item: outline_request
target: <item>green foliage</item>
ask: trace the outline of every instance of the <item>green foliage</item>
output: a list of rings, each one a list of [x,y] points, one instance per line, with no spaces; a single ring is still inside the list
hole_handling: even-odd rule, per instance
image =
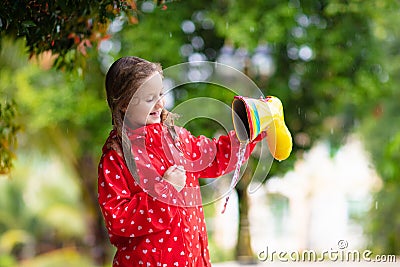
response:
[[[15,121],[15,117],[17,112],[15,102],[5,102],[0,104],[0,166],[0,174],[5,174],[9,173],[13,165],[13,160],[15,156],[14,151],[16,144],[16,135],[20,127]]]
[[[398,98],[398,87],[400,68],[399,44],[400,34],[396,26],[399,22],[399,1],[361,1],[357,0],[343,1],[338,0],[326,1],[226,1],[218,1],[220,6],[213,15],[218,31],[237,47],[244,47],[251,51],[260,43],[268,43],[271,47],[277,70],[263,89],[265,93],[278,96],[283,102],[286,121],[294,137],[294,155],[299,156],[303,150],[308,149],[316,140],[329,139],[333,152],[343,144],[346,136],[349,132],[361,129],[365,145],[370,152],[378,172],[383,180],[383,187],[375,196],[375,201],[372,205],[367,229],[374,251],[397,254],[399,250],[399,229],[400,221],[396,206],[399,201],[399,145]],[[292,155],[288,160],[278,164],[273,164],[271,173],[285,172],[294,158]],[[309,57],[301,57],[301,49],[310,48],[313,54]]]
[[[0,266],[3,267],[12,267],[17,266],[17,262],[16,261],[12,256],[8,255],[0,255]]]
[[[7,78],[0,80],[1,93],[14,99],[19,108],[18,121],[23,127],[18,137],[19,143],[19,159],[25,155],[34,158],[41,154],[51,157],[56,153],[63,161],[63,165],[72,171],[69,175],[78,185],[79,196],[75,197],[85,209],[86,217],[80,215],[79,205],[61,203],[55,200],[69,195],[72,189],[67,186],[63,188],[51,188],[41,193],[46,202],[55,204],[39,211],[28,217],[11,216],[29,224],[31,222],[41,229],[26,227],[22,228],[33,235],[38,247],[29,256],[43,252],[42,244],[48,244],[47,250],[66,245],[64,241],[86,248],[87,244],[82,244],[89,241],[86,236],[95,236],[96,255],[101,255],[98,249],[107,250],[107,245],[98,241],[99,236],[107,236],[102,234],[103,226],[99,224],[87,229],[87,224],[95,224],[91,220],[100,222],[101,213],[96,213],[97,209],[96,194],[96,166],[97,160],[101,155],[101,147],[111,127],[111,121],[105,97],[104,86],[104,78],[96,57],[87,59],[86,63],[79,68],[69,72],[64,72],[55,69],[45,70],[33,62],[26,63],[26,58],[17,57],[11,58],[4,56],[1,60],[0,75]],[[2,55],[12,52],[20,48],[4,41]],[[35,177],[30,173],[26,173],[24,181],[28,182],[31,178],[40,180],[40,177]],[[5,229],[14,229],[13,224],[8,224]],[[47,227],[49,232],[42,231],[41,227]],[[73,220],[66,227],[65,223],[69,219]],[[8,64],[9,60],[13,60],[14,64]],[[15,246],[25,248],[25,244]],[[19,66],[14,69],[10,66]],[[25,62],[20,65],[18,61]],[[26,214],[31,214],[25,210]]]
[[[400,215],[397,211],[398,204],[400,200],[400,188],[399,184],[400,178],[400,168],[398,163],[400,159],[400,120],[398,115],[400,111],[398,103],[399,93],[395,93],[392,97],[384,100],[376,108],[374,115],[368,119],[361,129],[365,144],[369,151],[372,159],[377,170],[381,177],[383,185],[381,189],[375,194],[373,204],[370,211],[370,220],[365,222],[366,230],[371,237],[371,246],[374,251],[381,253],[386,253],[397,254],[400,249]]]
[[[376,1],[281,1],[228,1],[219,1],[221,7],[213,13],[218,32],[237,47],[247,48],[251,52],[259,44],[267,43],[272,49],[272,53],[276,66],[276,72],[267,83],[257,81],[266,95],[275,95],[282,100],[285,111],[285,119],[294,139],[293,154],[301,155],[302,151],[310,148],[316,140],[329,139],[333,152],[343,144],[346,136],[356,124],[368,116],[373,108],[370,103],[380,97],[390,94],[391,90],[384,77],[389,70],[386,66],[386,52],[382,44],[383,40],[378,36],[384,25],[390,24],[390,20],[385,20],[386,16],[393,17],[396,12],[391,9],[397,2],[391,1],[383,3]],[[285,172],[292,158],[274,167],[278,172]]]
[[[77,50],[86,55],[86,48],[92,46],[91,42],[95,42],[106,35],[107,26],[110,21],[118,16],[123,12],[132,17],[135,15],[135,1],[106,0],[102,1],[94,1],[90,0],[84,1],[48,1],[44,0],[26,1],[13,1],[5,0],[0,7],[0,37],[7,35],[25,39],[29,52],[34,55],[50,50],[54,54],[61,55],[57,59],[61,65],[74,62],[69,61],[68,57],[71,51],[75,53]]]
[[[398,48],[400,44],[400,33],[395,27],[399,20],[398,12],[399,4],[397,1],[386,1],[383,3],[376,3],[377,6],[386,6],[387,12],[380,12],[377,10],[371,13],[374,17],[374,35],[380,42],[381,48],[385,50],[386,59],[381,66],[375,66],[374,71],[385,83],[383,89],[386,93],[380,98],[377,97],[368,103],[371,107],[369,115],[359,129],[366,147],[370,153],[371,158],[382,180],[382,188],[374,194],[374,199],[369,213],[370,219],[365,222],[366,231],[370,237],[370,246],[374,251],[384,253],[398,254],[400,249],[400,217],[397,206],[400,200],[400,169],[398,163],[400,159],[400,123],[398,115],[400,111],[398,103],[400,98],[398,87],[400,79],[400,54]]]
[[[224,1],[218,1],[218,9],[213,13],[212,17],[216,24],[218,33],[237,46],[244,47],[252,50],[261,42],[267,42],[272,44],[285,42],[288,35],[288,30],[296,26],[295,18],[297,11],[295,7],[289,3],[277,0],[271,1],[256,0],[244,1],[233,1],[228,0]]]
[[[0,179],[0,259],[10,261],[12,256],[16,259],[30,258],[36,254],[68,244],[81,245],[81,238],[85,230],[85,225],[82,207],[80,200],[80,191],[79,187],[59,160],[52,158],[44,158],[38,153],[31,152],[19,157],[12,175],[11,179]],[[9,255],[8,259],[3,255]]]
[[[139,16],[140,23],[136,25],[127,25],[119,35],[115,35],[121,42],[121,56],[128,55],[133,55],[148,59],[149,60],[162,63],[163,67],[170,65],[181,63],[182,59],[179,54],[179,47],[182,42],[182,33],[180,28],[180,24],[183,19],[182,17],[185,13],[176,9],[181,8],[181,3],[170,4],[166,10],[155,6],[154,9],[151,13],[144,13]]]
[[[81,151],[98,151],[99,147],[93,146],[93,142],[102,142],[105,134],[100,132],[106,132],[109,127],[110,117],[105,99],[105,94],[103,86],[104,82],[103,74],[100,69],[96,59],[87,59],[86,66],[82,72],[82,68],[69,72],[64,72],[55,69],[43,70],[38,65],[26,62],[26,54],[19,52],[23,47],[20,41],[15,43],[4,39],[0,59],[1,63],[0,68],[0,90],[5,99],[14,99],[14,108],[18,106],[18,116],[13,116],[11,121],[22,126],[21,132],[30,134],[30,140],[38,141],[37,147],[50,148],[51,143],[55,149],[58,140],[62,142],[66,136],[70,140],[80,136],[84,142]],[[99,133],[100,137],[88,136],[87,131]],[[73,140],[71,145],[76,148]],[[22,142],[26,144],[22,135]],[[61,130],[62,136],[59,135]]]
[[[210,256],[212,260],[212,262],[216,263],[219,262],[223,262],[230,261],[234,260],[234,250],[232,249],[224,249],[218,246],[214,241],[215,240],[210,239],[209,242],[209,246]]]
[[[79,147],[72,148],[73,151],[84,151],[98,149],[98,147],[92,147],[93,141],[85,138],[93,139],[93,136],[86,136],[85,132],[100,133],[94,129],[104,129],[104,125],[109,117],[107,107],[104,100],[99,98],[96,88],[88,89],[82,77],[77,79],[76,74],[71,73],[67,74],[54,70],[44,71],[33,65],[29,65],[16,75],[16,82],[17,92],[15,96],[25,119],[24,124],[32,137],[37,136],[40,140],[43,135],[50,135],[51,138],[46,140],[46,142],[51,141],[56,145],[66,137],[71,136],[73,143],[76,136],[80,136],[82,141],[90,142],[90,144],[81,143]],[[60,136],[58,131],[62,131]],[[51,137],[52,134],[56,134],[55,136]]]
[[[206,54],[209,60],[214,60],[217,52],[215,51],[223,44],[223,39],[216,35],[212,20],[208,19],[212,9],[213,1],[186,1],[172,2],[165,6],[154,6],[151,10],[140,12],[138,16],[140,23],[136,25],[126,24],[122,31],[114,35],[114,39],[120,42],[121,46],[120,53],[112,55],[116,57],[122,56],[135,55],[156,62],[160,62],[164,68],[184,62],[191,53],[200,52]],[[186,33],[182,30],[182,25],[185,21],[193,23],[194,30]],[[193,47],[191,43],[195,37],[201,37],[205,44]],[[182,52],[184,44],[192,52],[188,54]]]

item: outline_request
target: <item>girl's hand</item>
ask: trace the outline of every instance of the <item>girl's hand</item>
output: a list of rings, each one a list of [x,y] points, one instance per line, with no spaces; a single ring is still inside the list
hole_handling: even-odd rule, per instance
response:
[[[169,167],[164,174],[163,178],[174,186],[177,191],[180,192],[184,187],[186,183],[186,170],[181,166],[174,165],[170,167]]]

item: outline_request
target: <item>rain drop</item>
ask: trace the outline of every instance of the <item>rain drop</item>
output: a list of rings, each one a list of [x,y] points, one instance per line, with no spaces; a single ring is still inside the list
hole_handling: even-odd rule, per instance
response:
[[[193,46],[189,44],[185,44],[180,47],[180,54],[185,57],[186,57],[190,56],[193,52]]]
[[[114,21],[110,24],[109,29],[112,33],[115,33],[121,31],[123,27],[124,21],[122,18],[118,18],[114,20],[112,20]]]
[[[204,20],[205,18],[204,12],[203,11],[200,11],[196,12],[194,15],[193,13],[192,19],[198,22],[200,22]]]
[[[289,45],[287,49],[287,54],[289,58],[293,60],[297,60],[298,58],[298,52],[299,54],[298,50],[300,50],[294,45]]]
[[[311,60],[313,56],[313,52],[311,48],[309,46],[305,45],[303,45],[299,50],[299,56],[302,60],[307,61]]]
[[[141,7],[142,11],[146,13],[150,13],[154,11],[155,6],[154,3],[153,3],[150,1],[147,1],[143,2],[143,3]]]
[[[294,91],[296,91],[300,88],[301,82],[300,77],[298,75],[292,74],[289,79],[289,88]],[[300,116],[300,113],[299,114]]]
[[[192,21],[188,20],[186,20],[182,22],[181,27],[182,31],[186,34],[190,34],[194,32],[196,30],[196,26],[195,25]]]
[[[204,39],[203,41],[202,37],[198,36],[195,36],[191,41],[192,46],[196,49],[200,49],[203,48],[204,44]]]
[[[297,21],[297,23],[303,27],[308,27],[310,23],[310,21],[308,17],[306,15],[302,14],[303,15],[298,16]]]
[[[296,27],[292,29],[291,33],[294,37],[299,38],[303,37],[305,34],[305,32],[303,28],[301,27]]]
[[[211,19],[207,18],[203,20],[201,24],[203,29],[208,30],[210,30],[214,28],[214,21]]]
[[[108,40],[104,40],[102,41],[101,41],[99,46],[99,50],[104,53],[108,53],[112,50],[113,46],[113,45],[112,41]]]

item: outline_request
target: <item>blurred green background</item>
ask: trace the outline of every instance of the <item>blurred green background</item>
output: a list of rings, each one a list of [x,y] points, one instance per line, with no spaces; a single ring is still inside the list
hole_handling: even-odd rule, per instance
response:
[[[97,204],[97,163],[101,154],[101,148],[111,128],[111,119],[105,98],[104,75],[112,62],[122,56],[133,55],[161,63],[164,68],[180,63],[201,60],[216,61],[233,66],[248,75],[266,95],[274,95],[281,99],[285,110],[285,119],[294,139],[293,153],[288,160],[274,163],[266,178],[281,177],[292,170],[317,143],[324,142],[329,148],[329,157],[333,158],[351,136],[360,140],[370,160],[367,167],[375,170],[381,180],[378,189],[371,191],[367,209],[357,213],[355,220],[362,228],[365,241],[361,246],[379,253],[398,255],[400,251],[400,166],[400,91],[398,87],[400,80],[400,3],[395,0],[330,0],[283,1],[243,0],[188,1],[67,1],[63,4],[32,1],[49,15],[76,14],[76,18],[65,25],[58,22],[43,24],[29,16],[29,4],[24,2],[6,3],[0,9],[1,48],[0,53],[0,168],[0,266],[109,266],[115,249],[109,245]],[[250,203],[247,191],[248,180],[258,160],[255,156],[250,161],[243,180],[237,187],[239,214],[236,248],[222,249],[214,239],[213,222],[220,206],[208,205],[205,210],[210,231],[210,247],[213,261],[254,261],[257,253],[251,246],[251,236],[248,225]],[[174,91],[174,106],[196,96],[209,96],[230,104],[232,96],[219,88],[209,85],[202,88],[181,87]],[[187,125],[194,135],[202,134],[212,137],[221,129],[213,122],[199,118]],[[271,202],[276,214],[282,210],[282,202]],[[87,6],[77,15],[78,3]],[[81,31],[90,24],[92,32]],[[96,33],[102,33],[101,37],[93,39]],[[16,15],[15,10],[26,10]]]

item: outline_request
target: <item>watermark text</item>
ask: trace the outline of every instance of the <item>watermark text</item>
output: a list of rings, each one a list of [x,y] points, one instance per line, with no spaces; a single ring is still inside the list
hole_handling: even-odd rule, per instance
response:
[[[337,248],[332,248],[319,252],[314,251],[316,250],[288,251],[283,251],[271,250],[267,245],[266,249],[258,253],[258,260],[265,262],[321,262],[325,261],[338,262],[370,262],[393,263],[397,260],[395,255],[374,255],[371,250],[352,250],[348,249],[348,242],[345,240],[339,240],[337,244]]]

